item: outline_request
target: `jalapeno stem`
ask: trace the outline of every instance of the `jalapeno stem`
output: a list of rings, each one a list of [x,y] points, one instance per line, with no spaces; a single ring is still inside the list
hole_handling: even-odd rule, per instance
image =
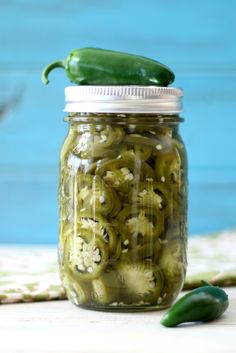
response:
[[[60,61],[56,61],[51,63],[46,66],[42,73],[41,77],[42,81],[44,84],[48,84],[49,83],[48,76],[51,71],[56,68],[61,68],[65,69],[65,61],[63,60],[58,60]]]
[[[201,280],[201,285],[204,286],[214,286],[212,284],[204,280]]]

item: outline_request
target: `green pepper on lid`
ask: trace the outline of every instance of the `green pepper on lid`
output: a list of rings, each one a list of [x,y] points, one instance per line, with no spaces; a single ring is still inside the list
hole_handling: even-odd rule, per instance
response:
[[[174,73],[166,66],[155,60],[141,56],[122,52],[115,51],[96,48],[82,48],[80,49],[74,49],[66,59],[53,62],[46,66],[42,73],[42,81],[45,85],[49,83],[48,77],[50,72],[56,68],[62,68],[66,70],[68,78],[78,85],[146,85],[167,86],[173,82],[175,78]]]

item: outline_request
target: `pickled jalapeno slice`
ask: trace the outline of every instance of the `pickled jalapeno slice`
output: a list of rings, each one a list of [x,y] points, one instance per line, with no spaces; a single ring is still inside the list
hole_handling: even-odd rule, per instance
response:
[[[117,227],[116,223],[111,224],[105,218],[100,215],[94,214],[92,212],[88,212],[84,211],[85,212],[78,213],[77,219],[77,223],[78,227],[84,230],[88,230],[93,233],[94,237],[99,238],[100,238],[107,244],[109,249],[109,253],[112,254],[117,253],[117,248],[116,250],[117,242]]]
[[[92,281],[92,285],[93,293],[92,298],[99,304],[105,305],[110,304],[115,301],[119,295],[120,287],[120,285],[117,274],[113,271],[106,271],[98,278]]]
[[[77,145],[73,148],[73,153],[81,158],[86,158],[107,157],[112,158],[117,154],[116,147],[118,147],[124,136],[124,130],[119,127],[113,127],[106,125],[101,127],[98,131],[91,125],[89,130],[82,133],[77,139]]]
[[[139,207],[135,208],[130,205],[122,209],[117,218],[118,218],[121,224],[121,229],[120,227],[121,235],[121,241],[124,248],[131,246],[131,248],[139,244],[144,244],[152,241],[157,239],[163,230],[164,222],[164,218],[161,212],[151,208],[147,207]]]
[[[112,218],[112,217],[116,217],[120,210],[121,210],[122,206],[122,205],[119,195],[118,197],[118,193],[115,190],[111,188],[111,191],[113,199],[113,207],[109,216]]]
[[[148,147],[144,147],[137,145],[136,145],[132,147],[129,146],[125,147],[121,150],[121,157],[126,160],[131,160],[138,159],[142,161],[145,161],[150,157],[152,149]]]
[[[110,147],[114,148],[114,145],[118,145],[123,139],[125,135],[123,128],[115,126],[105,125],[96,125],[96,133],[93,132],[94,139],[94,143],[97,148],[100,144],[101,146],[106,148]]]
[[[75,237],[72,233],[71,236],[67,238],[66,243],[65,249],[66,265],[71,270],[75,277],[79,280],[89,280],[97,278],[104,270],[107,265],[108,259],[108,247],[102,238],[94,236],[93,232],[88,230],[83,230],[78,232]]]
[[[184,245],[181,239],[176,239],[170,240],[165,242],[160,252],[156,257],[156,262],[162,270],[166,284],[173,284],[177,282],[181,287],[184,278],[186,265],[186,259],[184,258],[182,249]]]
[[[141,171],[141,162],[139,165],[135,165],[133,162],[129,162],[125,160],[119,159],[114,159],[101,164],[97,167],[96,172],[109,186],[122,192],[127,192],[130,186],[133,186],[136,181],[137,176]]]
[[[153,181],[155,178],[155,173],[151,165],[146,162],[143,162],[142,165],[141,169],[142,171],[143,179],[146,180]]]
[[[130,203],[134,203],[137,204],[141,206],[152,208],[160,210],[164,210],[166,209],[168,205],[169,195],[168,191],[163,183],[159,182],[145,181],[147,182],[142,182],[139,184],[137,189],[130,190],[128,198]]]
[[[126,301],[132,303],[141,300],[145,302],[152,302],[157,300],[162,290],[163,286],[163,277],[162,272],[159,267],[149,263],[148,261],[141,261],[143,262],[127,263],[121,262],[117,267],[118,277],[120,281],[122,294]]]
[[[171,151],[162,151],[158,154],[156,159],[155,166],[156,177],[158,181],[165,181],[166,183],[175,184],[180,184],[181,182],[181,159],[178,151],[176,147],[174,145]]]
[[[91,286],[89,282],[81,280],[81,278],[78,282],[78,279],[72,270],[67,267],[67,276],[64,280],[64,284],[67,294],[68,298],[76,305],[86,303],[91,300]]]
[[[132,144],[141,147],[145,146],[151,148],[150,151],[152,151],[152,146],[153,147],[156,146],[157,142],[153,135],[146,135],[144,131],[143,134],[129,134],[124,138],[124,142],[128,144]]]
[[[130,134],[125,136],[124,143],[125,143],[121,150],[121,156],[125,159],[139,159],[143,161],[146,161],[150,156],[152,152],[152,145],[146,142],[148,142],[141,135],[135,134]],[[144,139],[144,143],[142,143],[143,141]]]
[[[115,199],[114,194],[109,187],[102,180],[97,174],[96,176],[81,174],[76,175],[76,183],[75,187],[78,192],[77,196],[79,211],[88,211],[95,210],[95,214],[101,214],[106,215],[110,213],[114,207],[115,203]]]
[[[178,237],[172,239],[167,237],[168,240],[164,240],[161,247],[160,251],[154,255],[154,261],[160,268],[162,272],[163,276],[163,286],[159,301],[161,305],[162,304],[167,303],[171,303],[176,297],[181,289],[183,285],[185,276],[186,268],[186,259],[183,250],[184,246],[186,246],[180,238],[180,234]]]
[[[120,258],[122,261],[129,262],[134,262],[139,261],[148,260],[152,261],[154,256],[158,256],[157,255],[160,250],[161,246],[160,241],[158,240],[144,244],[138,244],[132,248],[132,242],[127,241],[127,239],[125,240],[124,241],[125,237],[123,237],[123,241],[122,246]]]

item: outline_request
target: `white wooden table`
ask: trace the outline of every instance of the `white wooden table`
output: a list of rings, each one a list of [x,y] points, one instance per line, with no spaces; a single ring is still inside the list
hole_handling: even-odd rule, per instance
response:
[[[68,301],[61,301],[4,305],[0,306],[0,353],[108,353],[236,353],[236,287],[226,289],[229,295],[230,305],[227,311],[221,319],[207,324],[200,324],[175,328],[166,328],[161,326],[159,322],[164,312],[138,313],[107,313],[84,310],[76,307]]]

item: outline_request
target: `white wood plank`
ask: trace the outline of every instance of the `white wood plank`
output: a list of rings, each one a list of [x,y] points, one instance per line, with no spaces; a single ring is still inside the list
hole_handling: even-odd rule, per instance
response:
[[[161,326],[159,322],[165,311],[146,313],[107,313],[84,310],[76,307],[67,301],[7,305],[1,306],[0,317],[0,351],[4,353],[119,353],[168,353],[172,352],[179,353],[235,353],[236,311],[236,287],[226,289],[230,299],[230,307],[221,319],[207,324],[198,324],[169,329]]]

